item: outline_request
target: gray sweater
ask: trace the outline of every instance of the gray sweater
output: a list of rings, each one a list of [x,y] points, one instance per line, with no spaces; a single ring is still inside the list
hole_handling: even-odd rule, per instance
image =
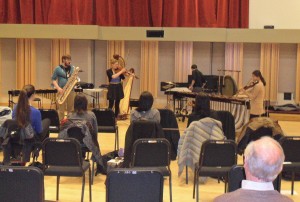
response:
[[[156,109],[151,109],[147,111],[144,111],[140,112],[136,110],[132,110],[131,113],[130,118],[131,122],[135,121],[136,120],[144,120],[157,121],[155,122],[160,123],[160,114],[158,110]]]

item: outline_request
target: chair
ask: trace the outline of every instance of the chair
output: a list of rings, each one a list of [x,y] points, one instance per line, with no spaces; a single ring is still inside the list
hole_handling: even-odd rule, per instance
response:
[[[170,167],[170,149],[171,147],[169,141],[164,138],[150,139],[146,139],[142,138],[144,139],[139,139],[135,141],[133,146],[132,163],[132,167],[148,167],[146,168],[153,167],[159,169],[163,175],[164,176],[168,176],[169,178],[170,197],[170,201],[172,201],[172,177]]]
[[[222,125],[222,127],[224,134],[228,140],[232,140],[235,141],[235,121],[234,117],[231,112],[227,111],[216,111],[217,116],[217,120],[221,121]]]
[[[59,131],[60,124],[59,119],[58,112],[56,110],[52,109],[39,109],[41,113],[42,119],[42,120],[46,118],[49,118],[50,120],[50,124],[49,129],[50,133],[58,133]]]
[[[146,169],[132,168],[130,169],[115,169],[108,173],[106,184],[106,202],[130,202],[134,201],[153,202],[163,202],[163,175],[158,171],[154,169]]]
[[[41,142],[36,142],[34,138],[30,139],[23,139],[21,138],[21,134],[23,129],[19,127],[16,120],[9,119],[5,121],[1,127],[6,131],[5,137],[2,137],[3,139],[2,145],[3,149],[3,163],[6,165],[12,164],[17,165],[25,165],[27,161],[28,163],[30,160],[30,156],[31,152],[36,150],[39,151],[38,146]],[[33,152],[33,160],[38,157],[38,152]]]
[[[83,141],[84,137],[84,135],[79,127],[72,127],[68,129],[67,133],[69,138],[73,138],[79,141],[79,142],[81,146],[82,154],[83,158],[85,158],[85,153],[89,153],[90,151],[86,145],[85,145]],[[95,170],[94,168],[95,162],[92,158],[92,180],[91,184],[93,184]],[[87,155],[87,159],[89,159],[89,155]]]
[[[283,137],[280,141],[280,143],[283,149],[285,156],[285,161],[283,164],[283,169],[282,171],[288,172],[292,174],[291,191],[291,195],[293,195],[294,191],[294,184],[295,176],[295,172],[300,172],[300,156],[298,155],[300,151],[300,137],[294,136],[285,136],[287,137]]]
[[[171,160],[176,160],[177,155],[178,143],[180,138],[180,134],[176,117],[173,111],[172,111],[168,109],[158,109],[160,113],[161,120],[160,123],[163,129],[165,137],[170,143],[171,147],[171,157],[170,155]]]
[[[234,141],[230,140],[208,140],[203,143],[201,149],[199,163],[195,168],[194,175],[194,182],[193,197],[195,197],[195,186],[196,188],[196,201],[199,201],[199,176],[203,176],[218,177],[218,179],[223,177],[225,181],[225,193],[227,186],[227,179],[228,173],[233,165],[236,165],[237,159],[237,147]]]
[[[241,186],[242,180],[246,179],[245,170],[244,172],[244,167],[241,165],[234,165],[230,170],[228,176],[228,192],[231,192],[236,190],[240,188],[241,188]],[[279,174],[276,179],[273,181],[274,189],[280,192],[281,188],[281,177]]]
[[[133,146],[134,142],[138,139],[145,138],[164,138],[164,134],[160,124],[155,121],[137,120],[133,122],[132,122],[128,128],[126,132],[125,138],[124,159],[123,166],[126,167],[130,167],[130,163],[132,162],[132,156]]]
[[[110,109],[105,108],[101,108],[99,109],[94,109],[92,110],[95,115],[97,119],[98,128],[98,132],[107,133],[115,133],[115,143],[114,150],[118,150],[119,148],[119,138],[118,127],[115,118],[114,112]]]
[[[1,181],[0,186],[0,201],[7,201],[14,202],[21,201],[40,202],[44,201],[44,179],[43,172],[39,169],[34,167],[8,166],[0,166],[0,177]]]
[[[60,176],[77,177],[82,177],[82,187],[81,202],[84,198],[85,178],[85,172],[89,169],[89,200],[91,201],[92,197],[91,188],[91,174],[90,163],[82,159],[82,155],[81,151],[80,144],[77,139],[69,138],[65,139],[51,138],[46,138],[43,143],[43,153],[44,175],[47,176],[57,176],[57,181],[56,200],[59,200],[59,188]]]

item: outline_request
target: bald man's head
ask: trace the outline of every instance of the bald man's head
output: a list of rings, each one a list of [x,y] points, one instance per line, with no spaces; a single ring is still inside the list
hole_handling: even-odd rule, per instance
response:
[[[281,171],[282,170],[282,166],[284,159],[284,154],[282,148],[278,142],[273,139],[269,137],[263,137],[256,141],[250,143],[247,147],[245,151],[245,166],[244,164],[247,179],[251,180],[256,179],[256,181],[270,182],[274,180]]]

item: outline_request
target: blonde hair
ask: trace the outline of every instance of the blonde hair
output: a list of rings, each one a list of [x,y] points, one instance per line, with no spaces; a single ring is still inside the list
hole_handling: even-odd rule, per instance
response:
[[[110,59],[110,63],[111,65],[116,63],[119,62],[118,60],[114,59]]]

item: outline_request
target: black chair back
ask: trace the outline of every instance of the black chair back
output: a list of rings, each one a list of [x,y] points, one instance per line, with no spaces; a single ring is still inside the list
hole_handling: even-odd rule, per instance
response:
[[[1,181],[0,186],[0,201],[7,201],[14,202],[21,201],[40,202],[44,201],[44,177],[42,172],[39,168],[32,167],[0,166],[0,177]]]
[[[244,167],[240,165],[234,165],[229,172],[228,177],[228,192],[231,192],[236,190],[240,188],[241,188],[241,186],[242,180],[246,179],[245,170],[244,172]],[[281,177],[279,174],[276,179],[273,181],[274,189],[280,192],[281,188]]]
[[[73,138],[77,140],[78,140],[81,145],[85,143],[83,143],[84,134],[82,132],[81,128],[77,127],[72,127],[67,130],[68,136],[69,138]]]
[[[300,137],[296,136],[284,136],[280,141],[282,147],[285,155],[285,162],[300,162],[300,155],[294,155],[300,153]]]
[[[48,138],[44,140],[43,145],[43,163],[46,167],[49,166],[77,166],[81,167],[82,165],[82,156],[80,144],[77,139],[71,138],[62,139],[54,138]]]
[[[167,139],[162,138],[158,138],[156,139],[140,139],[136,140],[133,146],[133,155],[132,160],[133,158],[132,166],[135,167],[144,167],[169,166],[170,162],[170,144]]]
[[[208,140],[203,143],[201,150],[199,164],[201,166],[205,166],[212,167],[219,166],[226,167],[235,165],[237,161],[237,147],[234,141],[230,140]]]
[[[115,169],[108,174],[106,182],[106,202],[130,202],[134,201],[153,202],[163,202],[163,175],[159,171],[151,170],[139,170],[137,167],[132,169]]]
[[[50,132],[59,132],[59,127],[60,125],[58,113],[56,110],[52,109],[39,109],[41,113],[42,119],[42,120],[47,118],[50,119],[50,127],[49,125]]]
[[[235,121],[234,117],[231,112],[227,111],[216,111],[216,114],[219,121],[221,121],[222,125],[222,129],[224,133],[224,134],[228,140],[232,140],[235,141]]]
[[[92,110],[96,117],[99,128],[101,128],[101,126],[115,126],[116,124],[115,117],[114,113],[112,109],[102,108],[98,109],[94,109]]]

